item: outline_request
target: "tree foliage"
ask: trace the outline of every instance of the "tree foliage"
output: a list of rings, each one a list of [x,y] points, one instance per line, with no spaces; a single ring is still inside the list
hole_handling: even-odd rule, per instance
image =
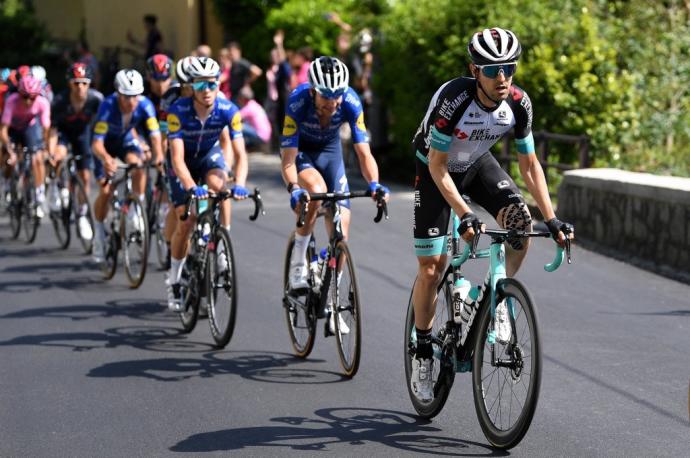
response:
[[[37,19],[32,8],[27,3],[20,0],[0,0],[0,44],[0,64],[4,67],[16,67],[23,64],[33,64],[41,62],[44,55],[44,51],[48,41],[48,35],[44,26]]]

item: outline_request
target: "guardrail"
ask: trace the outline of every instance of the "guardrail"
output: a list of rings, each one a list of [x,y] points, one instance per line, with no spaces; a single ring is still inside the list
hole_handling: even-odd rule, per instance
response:
[[[554,133],[543,131],[533,132],[536,149],[536,152],[548,181],[548,176],[547,172],[548,168],[554,168],[561,171],[571,170],[581,168],[588,168],[590,165],[590,138],[586,135],[571,135]],[[557,163],[549,162],[549,143],[552,141],[578,145],[578,152],[579,160],[577,166],[571,164]],[[516,160],[514,154],[511,154],[511,141],[514,137],[512,131],[503,137],[502,142],[501,152],[497,159],[501,165],[505,170],[509,170],[512,161]]]

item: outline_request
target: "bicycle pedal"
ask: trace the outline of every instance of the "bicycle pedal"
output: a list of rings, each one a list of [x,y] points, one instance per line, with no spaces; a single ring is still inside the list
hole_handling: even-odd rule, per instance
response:
[[[334,336],[335,334],[331,332],[330,331],[329,323],[330,319],[328,318],[330,314],[327,314],[327,317],[324,323],[324,337],[327,338],[331,336]]]

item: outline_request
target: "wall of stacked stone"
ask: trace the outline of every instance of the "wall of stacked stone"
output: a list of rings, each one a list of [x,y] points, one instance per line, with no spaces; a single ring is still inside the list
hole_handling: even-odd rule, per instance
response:
[[[581,169],[566,172],[558,193],[558,215],[560,219],[573,223],[576,228],[576,239],[585,246],[684,282],[690,283],[690,179],[621,171],[616,169]]]

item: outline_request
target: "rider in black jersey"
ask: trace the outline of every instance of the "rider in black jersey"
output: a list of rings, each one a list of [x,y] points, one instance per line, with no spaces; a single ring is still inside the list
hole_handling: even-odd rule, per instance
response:
[[[84,64],[78,62],[71,65],[68,70],[66,76],[69,88],[55,96],[51,108],[52,125],[49,146],[52,155],[52,159],[56,164],[61,162],[67,155],[67,147],[71,144],[72,152],[76,158],[76,164],[78,172],[83,182],[86,195],[89,195],[93,157],[91,145],[93,127],[103,95],[97,90],[90,88],[90,84],[93,77],[91,69]],[[78,225],[80,232],[85,239],[92,239],[93,231],[86,217],[88,202],[80,202]]]
[[[527,93],[511,83],[521,52],[520,42],[512,31],[496,28],[476,32],[467,46],[472,63],[468,66],[473,78],[460,77],[445,83],[435,93],[414,139],[416,170],[414,209],[414,238],[419,267],[413,293],[417,339],[417,349],[411,381],[412,390],[423,403],[433,400],[431,331],[437,297],[436,290],[446,265],[446,235],[451,207],[461,218],[461,236],[468,242],[483,225],[460,195],[465,194],[491,214],[501,227],[508,229],[531,230],[532,218],[523,197],[513,181],[488,151],[512,127],[515,133],[520,171],[530,193],[535,200],[555,240],[560,244],[564,243],[567,224],[557,220],[552,206],[542,168],[536,156],[531,130],[532,106]],[[507,276],[514,276],[523,261],[529,243],[528,239],[507,247]],[[505,304],[501,303],[496,307],[497,339],[503,341],[509,340],[511,331]]]

